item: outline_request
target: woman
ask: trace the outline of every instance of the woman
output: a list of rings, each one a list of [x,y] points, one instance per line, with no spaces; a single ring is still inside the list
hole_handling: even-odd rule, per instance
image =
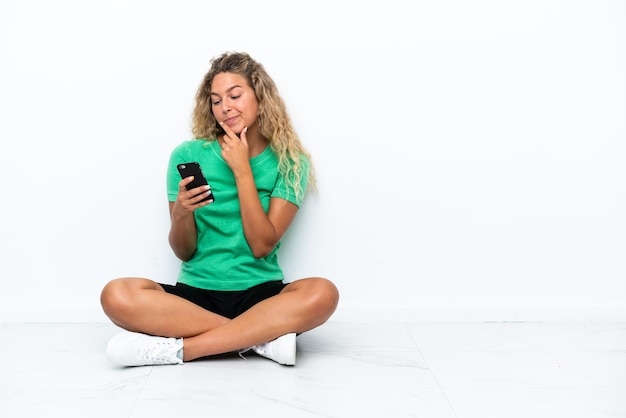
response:
[[[179,364],[202,357],[250,349],[281,364],[295,365],[295,336],[325,323],[336,309],[339,297],[336,286],[326,278],[314,277],[285,282],[277,257],[281,239],[293,221],[307,188],[316,186],[309,153],[301,145],[275,84],[262,66],[245,53],[226,53],[211,60],[211,66],[197,92],[193,120],[194,140],[185,141],[173,150],[168,168],[167,181],[171,225],[168,242],[182,263],[176,285],[161,284],[145,278],[120,278],[109,282],[102,291],[101,302],[105,313],[115,324],[127,330],[111,338],[107,346],[107,355],[114,362],[128,366],[163,364]],[[186,189],[193,177],[181,178],[176,165],[191,162],[199,163],[210,185]]]

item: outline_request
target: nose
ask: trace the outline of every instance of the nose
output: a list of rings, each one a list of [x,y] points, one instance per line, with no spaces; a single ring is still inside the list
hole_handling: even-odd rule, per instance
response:
[[[227,99],[221,101],[221,109],[223,113],[228,113],[232,108],[231,104],[230,103]]]

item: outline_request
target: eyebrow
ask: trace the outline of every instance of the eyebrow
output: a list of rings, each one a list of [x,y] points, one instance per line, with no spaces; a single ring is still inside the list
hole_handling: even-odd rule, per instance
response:
[[[244,88],[240,85],[234,85],[226,90],[226,93],[228,93],[234,89],[239,87],[240,88]],[[210,95],[214,95],[219,97],[219,94],[218,94],[214,92],[210,92]]]

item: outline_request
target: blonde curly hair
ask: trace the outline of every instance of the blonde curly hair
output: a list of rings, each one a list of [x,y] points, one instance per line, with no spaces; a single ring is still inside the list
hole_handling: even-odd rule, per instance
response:
[[[240,52],[227,52],[211,59],[211,65],[196,93],[195,104],[192,121],[192,132],[195,139],[213,141],[225,133],[212,112],[211,99],[211,84],[216,75],[222,73],[230,73],[237,74],[245,78],[254,91],[259,105],[259,113],[257,121],[260,132],[267,140],[272,150],[277,154],[279,161],[279,170],[298,197],[302,192],[300,187],[301,173],[301,158],[306,158],[309,163],[309,171],[308,186],[316,190],[316,179],[310,154],[303,146],[293,126],[284,102],[278,91],[277,86],[261,64],[252,59],[249,54]]]

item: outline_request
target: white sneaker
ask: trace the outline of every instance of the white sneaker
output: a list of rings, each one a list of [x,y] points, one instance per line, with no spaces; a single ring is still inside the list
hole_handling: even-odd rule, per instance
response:
[[[259,355],[272,360],[283,365],[295,365],[296,357],[296,333],[289,333],[269,342],[251,347],[252,350]]]
[[[183,342],[182,338],[177,339],[164,337],[152,336],[146,334],[131,332],[123,332],[111,338],[107,345],[106,354],[111,361],[126,366],[162,365],[163,364],[181,364],[184,362],[176,355],[183,347]]]

